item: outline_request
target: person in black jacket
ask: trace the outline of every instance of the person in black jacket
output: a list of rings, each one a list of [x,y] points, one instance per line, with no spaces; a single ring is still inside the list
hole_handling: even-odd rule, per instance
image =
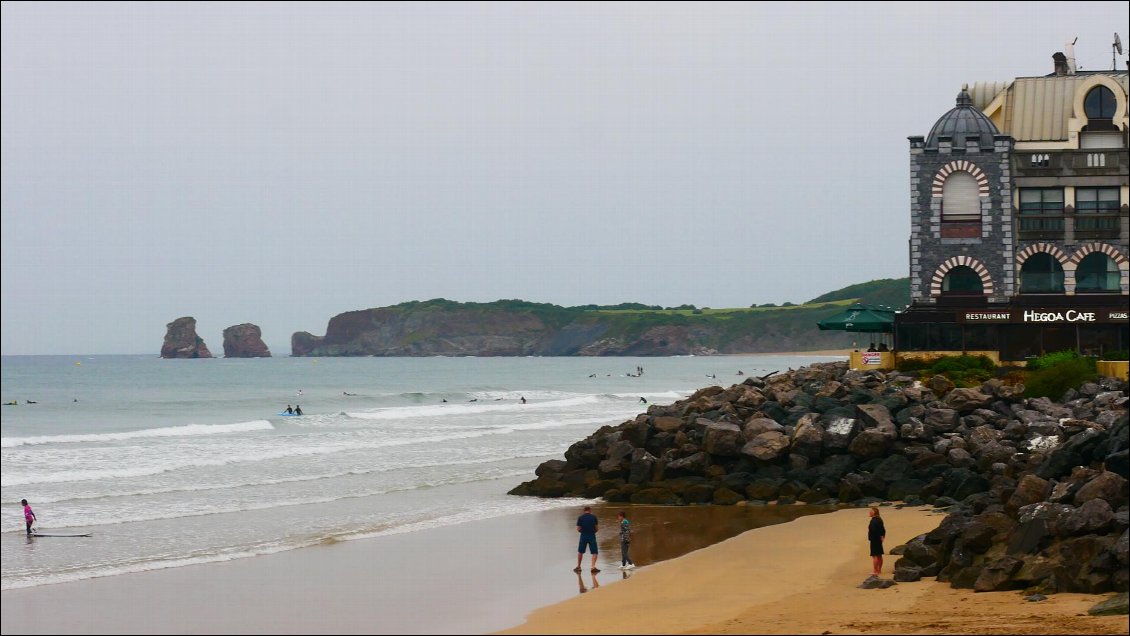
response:
[[[876,507],[870,507],[870,519],[868,531],[868,537],[873,564],[873,575],[880,576],[883,562],[883,542],[885,538],[885,527],[880,515],[880,510]]]

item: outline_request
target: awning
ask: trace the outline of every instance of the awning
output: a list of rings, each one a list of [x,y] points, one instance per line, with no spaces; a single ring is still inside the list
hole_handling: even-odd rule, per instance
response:
[[[856,303],[840,313],[818,322],[819,330],[839,330],[851,332],[886,333],[893,333],[895,312],[886,308],[874,307]]]

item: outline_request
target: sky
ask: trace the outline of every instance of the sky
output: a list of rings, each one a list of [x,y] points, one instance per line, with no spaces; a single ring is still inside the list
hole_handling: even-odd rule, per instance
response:
[[[803,301],[854,283],[907,276],[910,216],[908,136],[923,135],[953,104],[962,84],[1051,73],[1052,55],[1073,39],[1081,70],[1111,69],[1113,32],[1128,41],[1128,2],[987,3],[311,3],[2,3],[0,121],[0,354],[159,354],[168,322],[190,315],[213,354],[222,355],[222,329],[249,321],[260,326],[273,355],[288,355],[294,331],[323,335],[330,317],[348,311],[441,297],[462,302],[519,299],[563,305],[634,303],[720,307]]]

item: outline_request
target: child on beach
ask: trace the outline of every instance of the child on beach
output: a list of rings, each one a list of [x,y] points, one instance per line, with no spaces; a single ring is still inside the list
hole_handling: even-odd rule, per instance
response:
[[[621,510],[616,514],[619,521],[619,527],[622,562],[620,569],[624,570],[636,568],[629,556],[629,552],[632,535],[630,522],[626,517],[625,512]]]
[[[33,532],[32,529],[33,523],[36,521],[36,517],[26,499],[22,499],[21,503],[23,506],[27,535],[31,536]]]

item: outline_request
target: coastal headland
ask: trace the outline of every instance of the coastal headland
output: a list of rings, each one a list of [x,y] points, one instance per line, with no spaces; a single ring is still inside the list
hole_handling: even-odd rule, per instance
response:
[[[461,302],[439,299],[340,313],[329,320],[324,337],[303,331],[292,334],[291,347],[293,356],[663,356],[765,353],[786,350],[845,348],[852,342],[844,332],[818,330],[817,323],[856,301],[902,307],[909,301],[908,279],[870,281],[830,292],[798,306],[790,303],[728,309],[697,308],[692,305],[664,308],[633,303],[605,306],[589,305],[569,307],[518,300],[503,300],[487,303]]]

